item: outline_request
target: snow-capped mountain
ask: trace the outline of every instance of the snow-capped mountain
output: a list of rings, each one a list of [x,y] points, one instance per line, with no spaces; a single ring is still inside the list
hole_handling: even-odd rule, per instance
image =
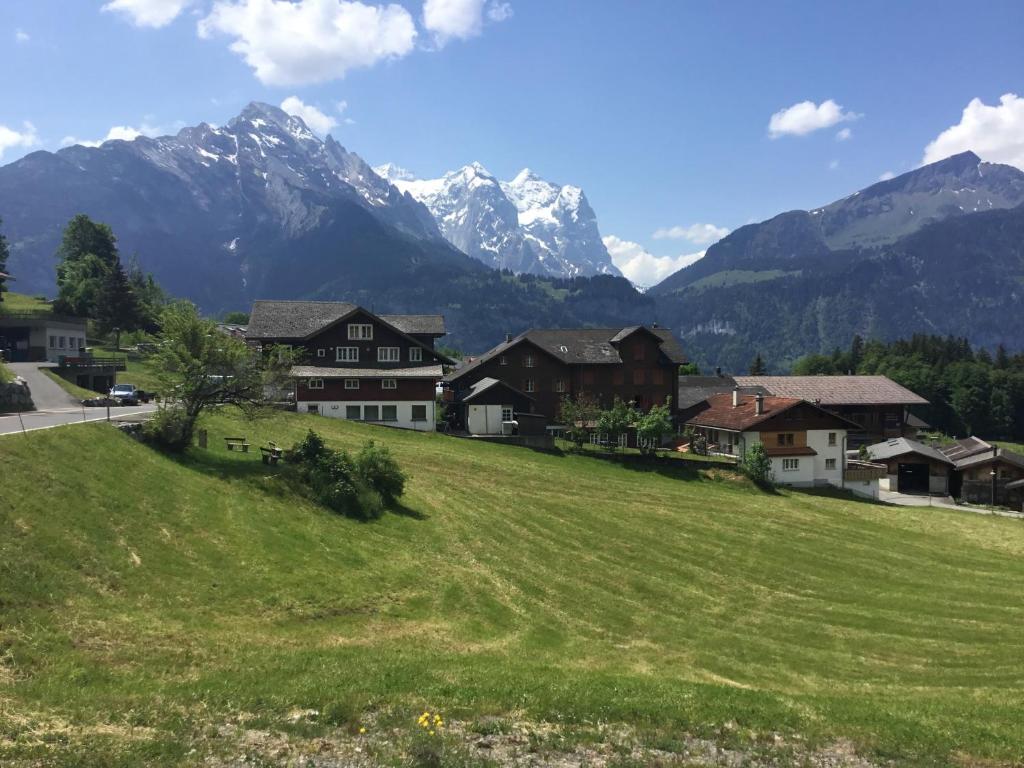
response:
[[[443,235],[460,250],[492,267],[516,272],[565,277],[605,274],[620,275],[600,237],[595,214],[581,189],[570,185],[560,186],[544,180],[526,169],[509,182],[500,181],[479,164],[475,162],[438,179],[420,180],[408,171],[390,164],[375,168],[378,174],[425,205],[431,211]]]
[[[474,270],[480,266],[457,251],[443,238],[428,208],[375,173],[357,154],[348,151],[331,137],[321,140],[298,118],[268,104],[252,103],[220,128],[203,122],[171,136],[107,141],[98,147],[70,146],[55,153],[38,151],[0,169],[0,204],[6,233],[13,246],[11,265],[25,290],[49,294],[54,289],[53,256],[64,224],[79,212],[112,225],[126,254],[137,252],[141,261],[171,292],[199,299],[204,306],[239,305],[262,292],[306,291],[357,276],[384,277],[392,267],[405,275],[430,263]]]

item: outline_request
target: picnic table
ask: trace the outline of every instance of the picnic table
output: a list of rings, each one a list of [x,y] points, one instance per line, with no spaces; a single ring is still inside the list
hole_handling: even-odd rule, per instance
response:
[[[244,453],[248,453],[250,445],[244,436],[242,437],[226,437],[224,438],[226,445],[228,451],[239,450]]]

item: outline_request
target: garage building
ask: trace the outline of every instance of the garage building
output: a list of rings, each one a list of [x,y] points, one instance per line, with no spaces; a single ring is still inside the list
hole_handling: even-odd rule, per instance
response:
[[[930,494],[949,495],[950,487],[950,476],[954,463],[936,448],[905,438],[897,438],[869,446],[867,450],[871,461],[885,464],[888,470],[887,477],[881,480],[881,489],[911,494]]]

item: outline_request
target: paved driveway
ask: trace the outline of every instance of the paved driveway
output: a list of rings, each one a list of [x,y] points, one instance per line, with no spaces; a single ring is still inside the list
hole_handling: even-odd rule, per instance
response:
[[[77,406],[79,402],[66,392],[57,384],[42,372],[41,368],[56,368],[56,364],[48,363],[9,363],[8,368],[16,375],[24,379],[28,384],[35,407],[37,411],[48,411]]]
[[[923,507],[928,506],[986,515],[990,514],[1014,518],[1024,518],[1024,513],[1001,510],[992,510],[981,507],[956,504],[950,497],[935,497],[924,495],[906,494],[897,492],[881,490],[879,494],[879,501],[902,506]]]

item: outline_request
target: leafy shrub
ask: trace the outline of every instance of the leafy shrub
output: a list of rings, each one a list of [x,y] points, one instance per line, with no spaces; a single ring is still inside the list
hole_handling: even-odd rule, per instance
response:
[[[740,470],[758,485],[765,485],[771,483],[773,476],[771,461],[763,444],[757,443],[745,452],[740,463]]]
[[[149,442],[164,450],[176,452],[183,451],[191,442],[191,436],[194,422],[181,406],[168,406],[157,410],[153,417],[143,424],[143,437]]]
[[[338,513],[360,520],[372,520],[381,517],[387,505],[393,503],[404,491],[405,476],[386,447],[378,447],[371,441],[364,446],[354,460],[346,451],[328,448],[320,436],[311,429],[304,439],[295,445],[288,455],[288,461],[295,469],[298,479],[316,502]]]
[[[371,488],[377,492],[386,504],[392,504],[403,494],[406,478],[389,450],[386,446],[377,446],[371,439],[356,456],[355,463],[356,472]]]

